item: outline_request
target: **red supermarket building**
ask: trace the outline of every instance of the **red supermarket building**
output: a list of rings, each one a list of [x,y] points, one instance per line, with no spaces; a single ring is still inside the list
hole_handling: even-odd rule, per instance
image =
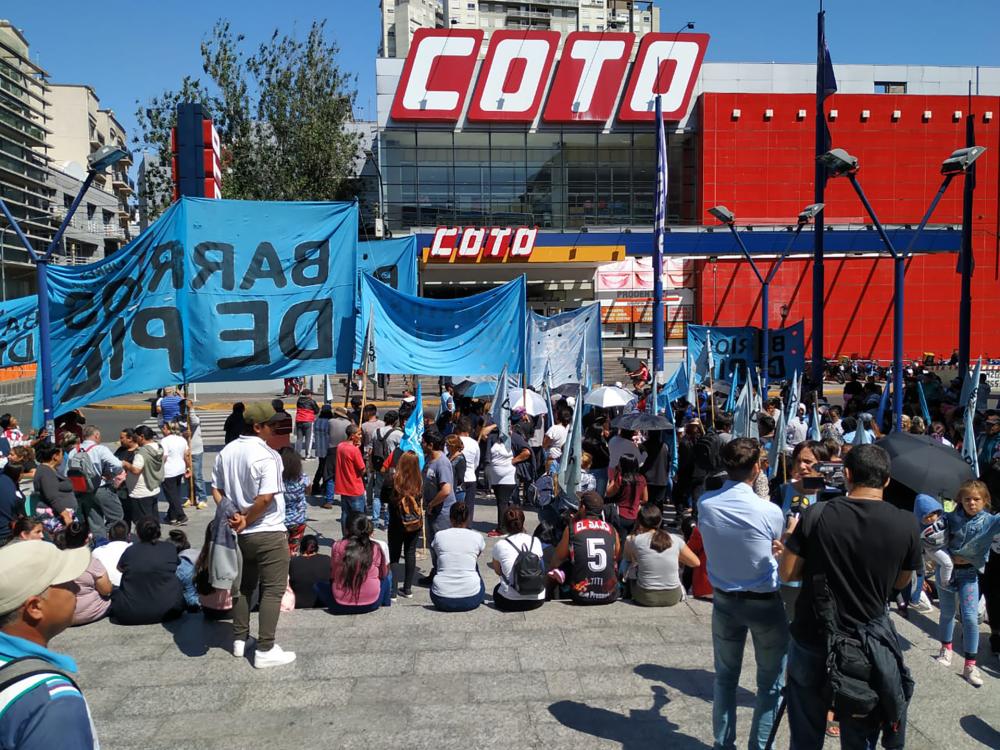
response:
[[[545,314],[600,300],[607,345],[648,346],[650,338],[651,255],[655,154],[652,97],[662,94],[668,135],[669,193],[664,283],[667,297],[668,347],[683,348],[687,322],[744,326],[760,323],[760,287],[729,233],[718,228],[706,210],[721,203],[731,209],[763,271],[787,244],[796,215],[813,199],[815,65],[711,63],[711,40],[705,34],[559,34],[521,31],[427,30],[418,32],[407,59],[377,59],[379,166],[383,178],[382,215],[393,234],[417,233],[422,246],[421,285],[427,296],[462,296],[526,274],[531,306]],[[974,255],[972,354],[1000,356],[1000,337],[989,306],[1000,297],[1000,216],[998,212],[1000,68],[835,65],[839,91],[827,98],[825,114],[834,144],[860,158],[859,179],[898,247],[906,247],[938,186],[941,161],[965,143],[965,116],[974,113],[977,143],[989,149],[978,161],[973,230]],[[825,354],[891,359],[892,266],[848,181],[832,179],[826,190]],[[959,286],[955,254],[960,244],[962,181],[959,177],[939,205],[907,268],[905,357],[916,358],[928,350],[945,357],[956,347]],[[802,319],[812,332],[812,230],[805,230],[771,284],[771,325]]]

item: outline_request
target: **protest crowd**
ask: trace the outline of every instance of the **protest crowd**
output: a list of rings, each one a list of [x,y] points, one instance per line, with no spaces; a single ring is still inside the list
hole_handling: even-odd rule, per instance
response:
[[[539,393],[502,375],[487,382],[441,380],[440,406],[425,410],[419,385],[387,410],[355,397],[348,407],[323,402],[297,383],[292,414],[281,400],[235,404],[225,426],[225,444],[212,466],[204,466],[198,411],[176,388],[165,388],[155,407],[159,431],[142,425],[108,437],[76,411],[59,418],[55,435],[26,435],[11,415],[1,416],[0,546],[0,748],[96,747],[100,728],[93,726],[70,658],[49,649],[49,641],[64,629],[106,618],[123,627],[190,617],[232,620],[232,653],[262,670],[309,658],[279,645],[281,619],[296,608],[323,608],[335,615],[372,613],[427,587],[435,609],[455,613],[489,605],[502,612],[529,612],[557,599],[581,606],[673,607],[690,597],[713,601],[714,688],[712,726],[715,748],[735,747],[737,687],[749,632],[757,668],[750,748],[766,748],[784,715],[794,748],[820,748],[826,736],[839,736],[843,748],[904,747],[907,705],[914,688],[891,618],[919,613],[940,619],[938,663],[976,689],[989,680],[978,661],[1000,657],[1000,517],[990,505],[1000,491],[1000,418],[984,376],[943,384],[933,372],[914,372],[905,384],[903,430],[895,430],[886,385],[854,375],[830,401],[798,374],[770,393],[761,393],[751,372],[715,389],[689,382],[684,395],[654,390],[641,363],[629,388],[544,384]],[[310,506],[341,510],[338,538],[324,539],[308,526]],[[215,513],[203,538],[187,538],[188,513]]]

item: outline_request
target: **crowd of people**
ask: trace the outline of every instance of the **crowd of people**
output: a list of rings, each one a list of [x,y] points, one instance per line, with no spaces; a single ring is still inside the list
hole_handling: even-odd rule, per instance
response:
[[[870,747],[878,735],[900,748],[912,685],[888,611],[893,604],[904,617],[939,609],[940,665],[951,666],[956,616],[961,625],[962,678],[974,688],[984,685],[978,660],[982,596],[993,655],[1000,654],[1000,515],[991,512],[992,489],[1000,490],[1000,411],[988,408],[989,386],[977,394],[974,435],[965,435],[961,383],[944,388],[927,372],[906,386],[906,429],[955,450],[976,440],[982,475],[935,496],[894,484],[889,456],[877,443],[891,422],[871,416],[884,402],[879,384],[851,379],[844,387],[844,406],[827,404],[812,387],[770,398],[753,418],[758,437],[745,436],[714,393],[672,403],[672,428],[639,432],[615,427],[616,411],[587,406],[582,392],[550,402],[552,418],[515,408],[503,424],[492,422],[489,399],[463,398],[445,381],[438,410],[414,415],[418,402],[408,391],[398,406],[383,412],[359,398],[346,407],[318,403],[308,389],[299,389],[293,415],[277,400],[234,405],[225,425],[225,443],[204,481],[200,421],[193,404],[170,387],[155,405],[160,434],[145,425],[121,431],[117,451],[104,445],[100,431],[77,414],[54,436],[25,437],[10,414],[0,417],[5,464],[0,483],[0,681],[32,679],[18,664],[39,658],[66,696],[79,697],[68,659],[46,649],[49,640],[63,628],[108,618],[119,625],[159,624],[198,611],[207,619],[232,618],[234,656],[250,655],[255,668],[278,667],[297,658],[276,641],[281,612],[321,607],[335,614],[366,614],[414,596],[414,586],[427,586],[433,607],[445,612],[469,611],[488,603],[501,612],[528,612],[556,599],[590,607],[626,600],[643,607],[674,607],[689,597],[711,600],[714,659],[713,733],[716,747],[735,746],[736,693],[748,633],[755,648],[757,691],[749,747],[767,747],[784,701],[794,748],[822,747],[824,735],[839,735],[844,747]],[[339,538],[325,540],[309,526],[309,504],[340,511]],[[0,714],[0,742],[31,706],[45,706],[45,696],[31,686],[15,710]],[[214,517],[193,547],[184,531],[189,511],[214,507]],[[560,467],[569,460],[580,465],[578,486],[560,487]],[[645,376],[636,378],[638,408],[649,398]],[[38,747],[50,737],[40,728],[37,738],[10,747]],[[416,568],[420,549],[427,549],[424,576]],[[407,427],[421,422],[419,446]],[[251,635],[251,610],[258,610],[256,637]],[[69,724],[83,724],[68,702]],[[311,478],[303,464],[316,459]]]

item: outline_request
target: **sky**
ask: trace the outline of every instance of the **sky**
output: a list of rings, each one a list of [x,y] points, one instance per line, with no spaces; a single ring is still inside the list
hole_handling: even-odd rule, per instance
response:
[[[379,0],[326,0],[322,2],[255,0],[104,0],[98,6],[69,0],[42,0],[38,2],[6,2],[0,13],[26,34],[33,58],[48,71],[53,82],[90,84],[106,108],[111,108],[131,136],[135,131],[137,101],[145,102],[165,89],[176,88],[185,74],[202,75],[199,46],[218,18],[230,19],[234,31],[244,33],[253,47],[276,30],[304,36],[313,20],[327,18],[327,32],[340,48],[341,65],[357,77],[357,119],[374,119],[374,63],[380,35]],[[995,41],[1000,22],[1000,1],[984,0],[825,0],[828,44],[834,63],[860,63],[1000,66],[1000,46]],[[814,62],[818,0],[659,0],[662,31],[673,31],[693,20],[697,31],[711,35],[706,61],[778,62]]]

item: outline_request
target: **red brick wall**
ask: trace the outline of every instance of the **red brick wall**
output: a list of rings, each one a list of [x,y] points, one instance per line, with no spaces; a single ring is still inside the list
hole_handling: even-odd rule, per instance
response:
[[[814,96],[793,94],[705,94],[702,99],[701,200],[703,211],[716,204],[728,205],[741,225],[791,224],[802,207],[813,202]],[[829,122],[834,143],[860,159],[859,179],[883,224],[917,224],[940,184],[940,162],[965,142],[965,115],[970,110],[967,96],[833,95],[826,107],[838,110],[837,119]],[[826,262],[826,356],[853,355],[890,359],[892,348],[892,262],[886,258],[828,258]],[[998,158],[1000,154],[1000,97],[973,97],[977,143],[990,149],[978,162],[973,241],[976,264],[973,292],[972,354],[1000,356],[1000,326],[993,311],[1000,296],[1000,241],[998,237]],[[913,359],[928,350],[946,356],[957,346],[959,280],[955,255],[914,257],[907,270],[905,356]],[[760,324],[760,285],[745,262],[700,263],[697,315],[700,321],[725,325]],[[771,325],[779,325],[781,305],[789,305],[788,322],[804,319],[807,336],[811,336],[812,263],[806,260],[786,260],[771,286]],[[829,180],[826,192],[826,221],[833,224],[868,223],[864,210],[846,178]],[[961,223],[963,178],[955,178],[930,223]],[[864,109],[871,110],[867,122],[860,118]],[[739,119],[732,119],[733,108],[742,110]],[[956,122],[952,114],[958,109],[964,116]],[[774,111],[770,121],[764,118],[766,108]],[[900,110],[901,117],[893,122],[892,110]],[[807,110],[804,120],[796,117],[799,109]],[[993,111],[993,120],[985,122],[985,112]],[[925,109],[933,114],[928,122],[923,119]]]

